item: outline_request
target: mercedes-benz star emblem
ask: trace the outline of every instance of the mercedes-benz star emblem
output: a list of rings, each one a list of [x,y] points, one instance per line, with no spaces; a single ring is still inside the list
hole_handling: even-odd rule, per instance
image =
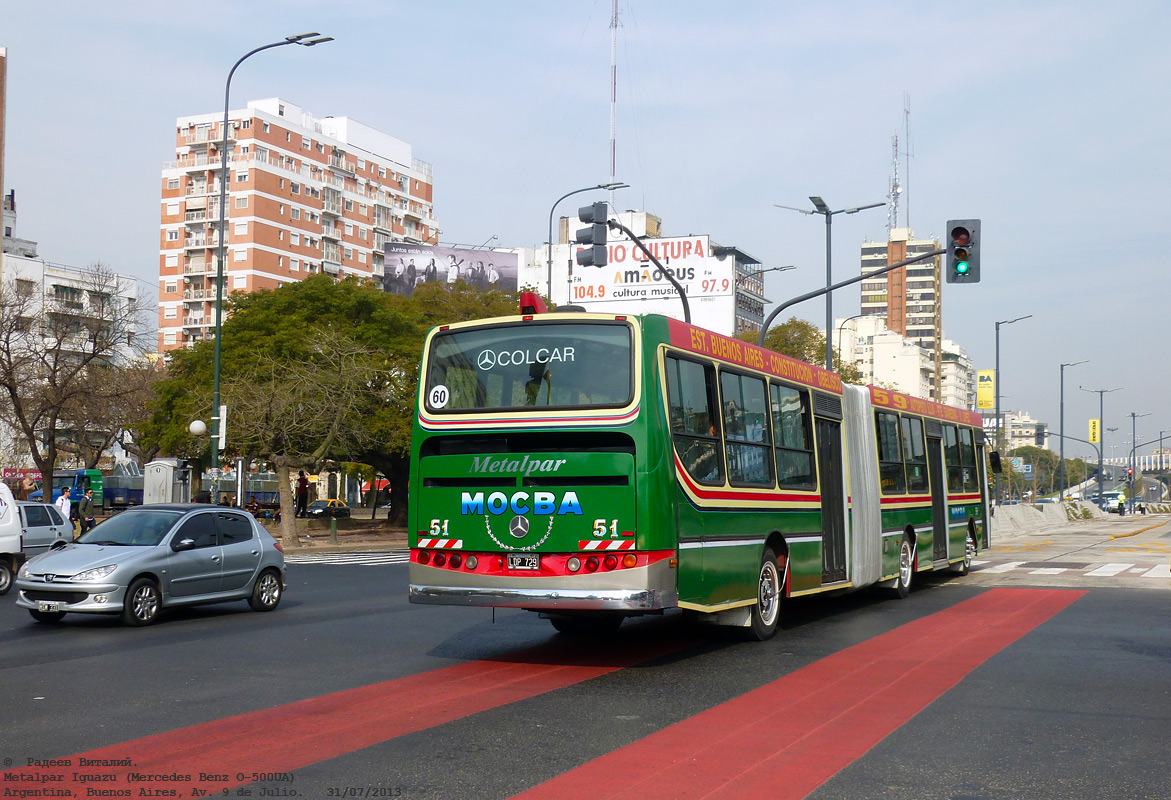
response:
[[[478,368],[485,371],[492,369],[495,365],[496,360],[494,351],[488,350],[484,350],[479,355],[477,361]]]
[[[514,537],[519,539],[525,537],[529,531],[529,522],[525,517],[518,515],[509,522],[509,531]]]

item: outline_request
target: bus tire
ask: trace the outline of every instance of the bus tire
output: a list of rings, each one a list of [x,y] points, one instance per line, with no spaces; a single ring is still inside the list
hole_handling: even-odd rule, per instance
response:
[[[976,552],[974,533],[969,531],[965,539],[965,554],[962,561],[952,566],[951,570],[954,574],[965,576],[969,574],[972,562]]]
[[[894,591],[898,598],[905,598],[909,595],[913,579],[915,563],[915,554],[913,542],[908,534],[904,534],[900,543],[898,573],[895,582]]]
[[[752,608],[750,625],[745,631],[751,640],[764,641],[771,638],[776,632],[780,620],[783,591],[782,576],[777,559],[771,548],[766,547],[763,552],[757,586],[757,601]]]

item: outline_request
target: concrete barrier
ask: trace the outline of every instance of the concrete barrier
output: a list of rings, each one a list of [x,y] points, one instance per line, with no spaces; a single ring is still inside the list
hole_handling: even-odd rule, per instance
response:
[[[992,518],[991,530],[994,543],[998,533],[1024,533],[1043,530],[1069,524],[1078,520],[1099,518],[1106,515],[1092,503],[1077,501],[1067,502],[1041,504],[1036,506],[1027,504],[1005,505],[996,508]]]

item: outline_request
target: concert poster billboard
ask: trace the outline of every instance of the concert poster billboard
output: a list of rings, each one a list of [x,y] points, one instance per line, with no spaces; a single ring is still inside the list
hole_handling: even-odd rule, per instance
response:
[[[419,284],[436,282],[451,285],[459,281],[478,288],[516,291],[518,283],[518,256],[513,252],[437,246],[399,242],[384,244],[384,273],[382,283],[384,291],[409,296]]]

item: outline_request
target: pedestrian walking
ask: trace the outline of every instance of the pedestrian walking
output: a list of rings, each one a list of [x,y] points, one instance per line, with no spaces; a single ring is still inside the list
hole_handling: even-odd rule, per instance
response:
[[[79,520],[80,531],[79,535],[83,535],[89,530],[93,528],[96,524],[92,489],[86,489],[84,494],[77,504],[77,516]]]
[[[71,526],[74,516],[70,495],[71,491],[69,487],[63,488],[60,496],[55,503],[58,510],[64,519],[70,522]],[[76,538],[76,530],[73,537]]]

